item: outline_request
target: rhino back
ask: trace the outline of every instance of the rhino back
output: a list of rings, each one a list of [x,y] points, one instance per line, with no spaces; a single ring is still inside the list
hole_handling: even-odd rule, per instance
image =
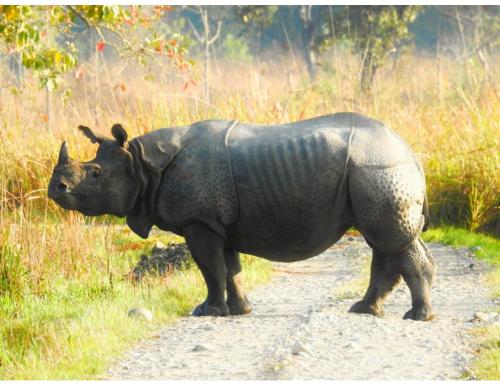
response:
[[[348,221],[345,217],[345,196],[336,202],[338,187],[344,170],[348,137],[350,132],[350,127],[336,123],[329,117],[322,117],[307,121],[277,126],[242,125],[235,128],[231,134],[228,143],[236,191],[239,203],[239,211],[237,221],[229,228],[230,240],[238,250],[278,260],[292,260],[315,255],[331,245],[344,231]]]

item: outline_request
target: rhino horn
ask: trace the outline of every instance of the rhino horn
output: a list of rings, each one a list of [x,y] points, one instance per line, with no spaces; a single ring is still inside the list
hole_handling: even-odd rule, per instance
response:
[[[59,153],[58,164],[60,164],[60,165],[69,163],[70,158],[68,153],[67,146],[66,142],[64,141],[61,146]]]

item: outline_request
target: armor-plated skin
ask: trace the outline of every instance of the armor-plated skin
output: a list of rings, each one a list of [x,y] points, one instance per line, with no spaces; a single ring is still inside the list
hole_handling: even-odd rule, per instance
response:
[[[49,187],[49,196],[64,207],[92,215],[109,213],[126,216],[130,228],[142,237],[147,237],[152,225],[184,236],[193,256],[205,279],[208,291],[207,299],[194,310],[193,315],[243,314],[252,310],[236,276],[241,270],[238,252],[244,252],[272,260],[286,262],[297,261],[317,255],[332,245],[352,226],[357,227],[373,250],[370,286],[362,301],[353,305],[350,311],[382,315],[382,300],[401,278],[406,280],[412,295],[412,309],[405,314],[405,318],[424,320],[432,319],[430,289],[435,269],[433,257],[418,236],[428,224],[424,174],[420,165],[407,145],[391,130],[379,122],[357,114],[341,113],[284,125],[260,126],[224,121],[208,121],[171,129],[160,129],[127,142],[127,134],[118,124],[113,127],[114,141],[95,135],[89,128],[81,127],[87,137],[101,145],[95,161],[80,163],[69,159],[61,147],[60,158]],[[111,161],[116,164],[114,153],[125,153],[131,160],[106,172],[108,176],[127,175],[127,183],[108,190],[90,188],[91,183],[81,170],[96,166],[104,170]],[[106,195],[104,202],[112,202],[114,194],[119,194],[119,208],[106,206],[86,210],[79,200],[94,194]],[[103,145],[113,149],[113,154],[100,149]],[[124,188],[128,191],[127,199],[123,198]]]
[[[277,261],[290,262],[317,255],[336,242],[353,223],[352,209],[346,203],[345,185],[342,181],[347,155],[347,142],[351,131],[349,127],[337,126],[328,117],[278,126],[240,126],[232,130],[228,146],[239,204],[238,218],[228,229],[228,242],[231,248]]]

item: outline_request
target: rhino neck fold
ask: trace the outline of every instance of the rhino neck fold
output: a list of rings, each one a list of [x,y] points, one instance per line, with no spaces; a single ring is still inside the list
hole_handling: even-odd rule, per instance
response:
[[[139,186],[136,198],[131,210],[127,217],[127,223],[134,232],[143,238],[147,238],[152,227],[156,222],[156,210],[157,192],[162,180],[162,176],[164,172],[179,153],[184,148],[197,137],[197,130],[190,126],[186,126],[173,129],[163,129],[155,131],[137,138],[129,142],[129,151],[132,153],[134,174]]]
[[[154,224],[154,217],[156,202],[156,192],[161,180],[161,172],[150,167],[144,164],[142,154],[143,150],[137,141],[134,140],[129,143],[129,150],[132,155],[134,175],[138,184],[138,188],[131,206],[131,210],[128,214],[126,219],[128,225],[136,234],[145,239],[148,238],[150,230]]]

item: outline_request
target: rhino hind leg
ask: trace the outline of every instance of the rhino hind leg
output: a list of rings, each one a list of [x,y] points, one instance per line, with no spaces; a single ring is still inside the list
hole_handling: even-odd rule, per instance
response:
[[[392,260],[377,250],[373,250],[371,266],[371,272],[369,286],[362,300],[354,304],[349,311],[355,313],[362,313],[380,316],[384,315],[382,304],[384,300],[392,290],[401,280],[401,275]]]
[[[227,270],[227,300],[226,302],[229,307],[230,313],[232,315],[243,315],[251,312],[252,308],[242,288],[242,284],[240,274],[241,270],[242,270],[239,253],[231,250],[226,249],[224,252],[225,261]]]
[[[425,223],[423,202],[425,198],[425,185],[418,168],[412,164],[401,164],[403,165],[387,168],[353,168],[348,184],[349,194],[357,227],[374,251],[373,255],[370,285],[363,300],[353,306],[351,311],[375,314],[381,314],[381,302],[402,276],[410,290],[412,298],[412,308],[405,314],[404,319],[425,320],[432,319],[431,300],[430,291],[435,270],[435,263],[429,251],[419,236]]]
[[[400,281],[402,276],[410,290],[412,301],[412,308],[404,314],[404,319],[420,320],[425,321],[430,320],[434,317],[431,304],[431,289],[435,271],[435,265],[434,260],[422,240],[418,238],[411,243],[403,252],[392,255],[384,255],[374,249],[372,262],[370,283],[364,298],[351,307],[350,312],[377,315],[383,315],[382,302],[389,293]]]
[[[204,302],[197,306],[191,315],[198,316],[225,316],[229,314],[229,308],[225,301],[225,296],[227,272],[224,256],[223,240],[220,237],[205,226],[200,224],[194,224],[183,229],[184,236],[193,257],[204,278],[207,288],[207,297]]]
[[[433,282],[435,271],[435,264],[431,254],[421,239],[419,238],[412,242],[410,246],[400,255],[397,257],[399,262],[402,275],[410,290],[412,299],[412,308],[404,315],[403,319],[424,320],[422,321],[430,320],[434,317],[431,306],[431,287]]]

